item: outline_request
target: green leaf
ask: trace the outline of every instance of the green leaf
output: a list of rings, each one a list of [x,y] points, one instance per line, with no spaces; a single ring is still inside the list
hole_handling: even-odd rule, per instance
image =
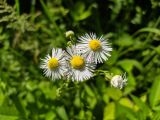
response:
[[[51,86],[50,83],[50,82],[41,82],[39,85],[40,90],[41,90],[47,99],[52,99],[53,101],[56,97],[56,87],[55,86]]]
[[[0,107],[2,105],[5,99],[5,96],[1,90],[0,91]],[[1,87],[1,86],[0,85],[0,87]]]
[[[122,73],[123,72],[120,68],[116,67],[111,67],[110,69],[111,73],[117,74],[117,75]]]
[[[160,76],[157,76],[154,81],[153,85],[152,85],[149,97],[149,102],[151,106],[153,109],[159,104],[160,106]]]
[[[0,115],[0,120],[17,120],[18,118],[18,116],[10,116],[4,115]]]
[[[154,33],[158,35],[160,35],[160,30],[156,28],[143,28],[139,30],[133,35],[136,35],[142,32],[149,32]]]
[[[0,106],[0,120],[17,120],[20,116],[19,117],[19,112],[18,111],[14,105],[9,105],[5,102],[4,104]]]
[[[88,106],[91,110],[92,109],[96,106],[97,102],[97,101],[96,97],[87,97],[86,100],[87,98]]]
[[[89,96],[94,97],[95,95],[91,88],[87,85],[84,85],[85,89],[86,92]]]
[[[111,58],[110,56],[109,59],[105,62],[109,65],[112,65],[116,63],[119,56],[118,57],[119,53],[117,51],[113,50],[111,54]]]
[[[84,119],[85,117],[85,111],[84,110],[80,110],[80,111],[78,115],[78,119]]]
[[[62,120],[68,120],[68,117],[64,107],[57,107],[57,112],[59,116]]]
[[[115,113],[117,120],[137,120],[137,118],[136,113],[132,110],[134,109],[131,109],[120,104],[116,104],[116,115]]]
[[[56,115],[55,112],[51,111],[47,113],[46,112],[45,119],[46,120],[51,120],[56,119]]]
[[[136,85],[135,77],[134,77],[132,73],[128,74],[128,84],[134,86]]]
[[[123,47],[126,46],[130,46],[135,43],[135,42],[132,37],[133,36],[131,36],[128,34],[122,34],[118,40],[116,40],[115,44],[116,44]]]
[[[150,110],[148,106],[143,102],[140,100],[142,99],[140,99],[135,96],[131,95],[131,97],[132,99],[139,108],[141,111],[140,110],[141,114],[139,114],[140,117],[144,119],[146,119],[149,114]]]
[[[115,103],[113,102],[109,103],[104,109],[104,115],[102,116],[104,116],[103,120],[114,120],[115,118]]]
[[[153,116],[152,120],[160,120],[160,112],[155,112],[157,113],[153,114]]]
[[[122,94],[122,91],[118,89],[111,87],[113,88],[107,88],[106,92],[110,98],[114,99],[112,100],[117,100],[121,98]]]
[[[13,103],[15,104],[12,106],[12,108],[9,109],[13,109],[13,110],[11,110],[12,112],[11,113],[15,115],[18,114],[19,111],[19,113],[22,117],[26,118],[26,112],[25,112],[25,108],[24,105],[22,103],[22,101],[17,96],[16,94],[12,94],[10,97],[12,99]],[[14,109],[14,112],[13,112]],[[14,112],[15,112],[15,113]]]
[[[85,8],[85,4],[82,2],[77,2],[74,6],[74,8],[70,11],[71,15],[75,20],[76,21],[84,20],[84,19],[88,18],[91,14],[91,9],[93,5],[91,5],[86,11]]]
[[[160,55],[160,46],[158,46],[154,48],[156,52]]]
[[[143,67],[141,63],[135,60],[131,59],[125,59],[117,63],[119,65],[127,72],[130,73],[132,70],[134,66],[140,70],[141,72],[143,69]]]
[[[109,102],[109,97],[107,93],[105,92],[103,95],[103,100],[107,105]]]
[[[121,98],[119,101],[120,104],[127,107],[132,109],[133,108],[133,104],[131,100],[128,98]]]

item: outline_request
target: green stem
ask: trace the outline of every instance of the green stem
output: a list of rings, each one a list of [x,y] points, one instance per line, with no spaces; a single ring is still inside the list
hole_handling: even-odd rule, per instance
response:
[[[44,11],[50,22],[52,22],[52,23],[55,27],[55,28],[59,35],[63,38],[63,34],[59,28],[56,23],[53,19],[50,12],[45,4],[43,0],[40,0],[40,2]]]
[[[151,36],[152,36],[153,33],[150,32],[147,37],[145,42],[143,43],[145,44],[149,41]],[[157,27],[160,21],[160,17],[159,16],[156,22],[153,26],[155,29]]]
[[[144,64],[148,63],[146,62],[148,61],[156,55],[156,53],[157,52],[153,51],[149,54],[151,55],[146,56],[143,60],[142,63]]]
[[[31,3],[31,11],[30,9],[31,13],[32,16],[31,19],[33,22],[35,18],[34,12],[35,14],[35,8],[36,0],[32,0]]]
[[[70,42],[71,40],[72,45],[76,44],[77,41],[75,41],[77,40],[72,37],[70,37]]]
[[[98,73],[99,76],[100,75],[104,75],[105,77],[105,79],[110,80],[111,80],[112,76],[112,73],[109,73],[109,71],[101,70],[96,70],[96,72],[97,74],[96,73],[95,76],[97,76]]]
[[[16,0],[15,3],[16,5],[17,15],[20,15],[20,7],[19,0]]]
[[[33,14],[35,12],[35,8],[36,0],[32,0],[31,3],[31,13]]]

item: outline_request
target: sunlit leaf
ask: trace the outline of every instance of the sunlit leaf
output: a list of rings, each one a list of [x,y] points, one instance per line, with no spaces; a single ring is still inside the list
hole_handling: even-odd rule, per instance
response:
[[[104,115],[103,120],[111,120],[115,119],[115,106],[114,102],[112,102],[108,104],[107,105],[104,110],[104,114],[103,117]]]
[[[67,112],[66,112],[64,107],[57,107],[57,112],[59,116],[62,120],[68,120]]]
[[[150,94],[149,97],[149,101],[152,108],[154,108],[158,105],[160,105],[160,91],[159,93],[160,89],[160,76],[157,76],[153,82],[154,82],[151,88]]]
[[[115,100],[121,99],[120,98],[122,95],[122,91],[119,89],[111,87],[112,88],[107,88],[106,92],[109,97]]]
[[[144,119],[146,119],[149,114],[150,110],[148,106],[138,98],[135,96],[131,95],[132,98],[135,104],[139,107],[141,114],[139,114],[140,117]]]
[[[19,117],[19,112],[18,111],[14,105],[7,105],[7,103],[4,103],[4,104],[0,106],[0,120],[17,120],[20,116]]]
[[[133,102],[128,98],[121,98],[119,101],[120,104],[124,106],[128,107],[132,109],[133,107]]]
[[[131,109],[122,105],[118,104],[116,104],[116,114],[115,114],[117,119],[122,120],[137,120],[137,116],[135,112]]]

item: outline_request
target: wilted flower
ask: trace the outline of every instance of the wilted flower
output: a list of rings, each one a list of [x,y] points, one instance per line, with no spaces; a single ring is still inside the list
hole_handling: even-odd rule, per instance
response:
[[[113,76],[111,80],[111,84],[113,87],[122,89],[127,83],[127,79],[125,74],[121,75],[117,75]]]
[[[110,53],[112,50],[112,49],[109,44],[107,40],[102,36],[99,38],[95,35],[97,34],[91,33],[90,34],[86,34],[83,36],[79,37],[79,42],[82,44],[78,45],[79,49],[82,49],[84,54],[87,56],[87,60],[91,61],[89,62],[93,62],[93,60],[96,64],[98,63],[102,63],[106,60],[107,60],[110,55]]]
[[[44,73],[47,77],[51,77],[53,80],[57,79],[61,79],[63,75],[66,71],[65,64],[66,66],[66,62],[64,56],[64,51],[61,49],[57,49],[53,48],[52,51],[52,56],[49,55],[49,54],[44,58],[46,59],[42,59],[43,63],[41,64],[40,68],[44,69]]]

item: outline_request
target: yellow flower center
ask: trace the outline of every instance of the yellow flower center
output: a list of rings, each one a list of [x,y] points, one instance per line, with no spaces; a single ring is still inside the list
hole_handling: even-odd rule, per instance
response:
[[[51,58],[48,62],[48,68],[51,69],[56,69],[57,68],[59,64],[57,58]]]
[[[70,61],[72,67],[76,69],[80,69],[84,67],[85,62],[83,58],[84,57],[78,56],[73,56],[71,60]]]
[[[91,40],[89,43],[89,47],[94,51],[96,51],[100,49],[101,47],[101,42],[99,40],[95,39]]]

